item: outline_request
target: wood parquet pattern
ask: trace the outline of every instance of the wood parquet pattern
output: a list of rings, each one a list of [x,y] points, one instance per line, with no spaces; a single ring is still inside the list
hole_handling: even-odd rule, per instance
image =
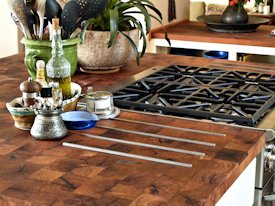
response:
[[[123,111],[120,116],[122,118],[188,128],[224,133],[225,137],[186,132],[152,126],[145,126],[140,124],[110,120],[103,120],[97,123],[98,125],[135,130],[151,133],[204,141],[210,141],[215,143],[216,147],[210,147],[181,142],[163,140],[144,136],[124,133],[108,129],[94,128],[80,132],[121,139],[135,141],[164,146],[206,152],[205,156],[201,157],[152,149],[93,139],[81,136],[79,131],[70,131],[66,138],[58,141],[38,141],[33,138],[28,131],[16,129],[13,125],[13,121],[5,106],[6,102],[20,95],[18,85],[28,77],[23,64],[23,55],[17,55],[0,60],[0,168],[0,205],[52,206],[69,205],[106,206],[104,205],[120,206],[129,205],[133,206],[154,205],[203,205],[207,206],[214,205],[223,194],[241,173],[262,149],[265,143],[265,133],[257,130],[185,119],[181,119],[128,112]],[[206,60],[195,57],[196,63],[193,57],[184,57],[147,55],[142,62],[142,66],[138,68],[133,62],[116,74],[94,75],[85,75],[78,72],[72,79],[85,87],[92,84],[95,89],[103,89],[126,77],[138,72],[157,63],[161,65],[176,63],[206,65],[216,60]],[[194,164],[192,168],[187,168],[157,163],[148,161],[110,155],[61,146],[63,142],[70,142],[78,144],[115,150],[135,154],[136,154]]]

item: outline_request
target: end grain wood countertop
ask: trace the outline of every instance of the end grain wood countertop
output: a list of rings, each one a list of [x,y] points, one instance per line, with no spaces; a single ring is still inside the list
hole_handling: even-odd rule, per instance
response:
[[[199,157],[103,141],[91,139],[81,136],[79,131],[70,131],[66,138],[59,141],[36,141],[29,132],[17,129],[13,125],[13,121],[4,105],[14,98],[20,96],[19,84],[28,77],[23,62],[23,55],[16,55],[0,60],[0,108],[1,112],[0,137],[0,205],[114,205],[149,205],[153,204],[170,205],[214,205],[235,180],[264,147],[265,143],[265,133],[261,131],[192,120],[154,116],[129,112],[122,112],[120,117],[130,119],[216,132],[226,133],[225,137],[197,134],[189,132],[182,132],[150,126],[141,126],[137,124],[110,120],[102,120],[97,124],[149,132],[154,133],[171,135],[181,138],[209,141],[216,143],[216,147],[208,147],[170,141],[162,141],[150,138],[139,137],[136,135],[124,134],[116,131],[99,128],[89,129],[81,132],[124,139],[128,137],[134,140],[166,146],[177,146],[183,149],[199,150],[207,154],[203,157]],[[173,64],[179,64],[199,66],[209,66],[243,70],[255,68],[255,71],[267,71],[267,66],[263,64],[236,63],[222,60],[205,59],[196,57],[181,57],[169,55],[160,55],[146,54],[142,61],[141,66],[137,67],[134,60],[118,72],[113,74],[93,75],[78,73],[74,75],[72,80],[82,85],[84,92],[87,86],[91,85],[97,90],[104,89],[113,85],[117,82],[143,70],[157,65],[161,66]],[[154,157],[170,159],[194,164],[192,168],[187,168],[116,156],[70,148],[61,146],[64,141],[105,148],[126,152]],[[268,66],[269,71],[274,73],[275,69]]]

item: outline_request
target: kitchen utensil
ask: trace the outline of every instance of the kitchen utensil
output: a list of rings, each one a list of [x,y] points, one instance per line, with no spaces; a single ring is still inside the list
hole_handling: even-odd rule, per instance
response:
[[[140,124],[152,126],[164,128],[178,130],[187,132],[191,132],[196,133],[208,135],[219,136],[223,137],[227,135],[223,133],[211,132],[206,131],[202,130],[199,130],[181,127],[177,127],[168,125],[157,124],[143,121],[132,120],[121,118],[110,118],[117,121],[119,121],[128,122],[138,124]],[[127,112],[131,112],[131,110],[127,110]],[[158,113],[155,114],[158,115]]]
[[[31,129],[31,134],[35,139],[42,140],[53,140],[63,138],[68,132],[68,131],[60,115],[61,111],[62,110],[37,110],[35,111],[37,115],[35,119],[34,123]]]
[[[96,16],[103,11],[104,8],[106,7],[108,0],[71,0],[77,2],[80,6],[80,14],[81,18],[80,22],[81,22],[88,19],[92,18]]]
[[[46,0],[45,7],[46,14],[45,12],[45,14],[48,21],[52,22],[52,18],[56,17],[60,19],[62,11],[62,9],[60,5],[55,1],[57,0]]]
[[[32,37],[31,33],[32,27],[29,26],[29,22],[27,14],[28,13],[27,10],[29,10],[29,9],[24,2],[24,0],[6,0],[7,4],[9,8],[13,14],[17,18],[20,23],[21,27],[25,37],[28,39],[32,39]]]
[[[71,1],[67,3],[64,7],[61,17],[61,24],[63,27],[66,33],[67,37],[71,35],[76,28],[80,26],[81,22],[90,18],[92,18],[96,16],[103,11],[108,1],[109,0],[71,0]]]
[[[24,31],[21,24],[20,23],[17,17],[12,13],[11,12],[11,16],[14,22],[18,27],[21,31],[23,34],[24,32]]]
[[[38,30],[39,30],[38,35],[40,40],[42,40],[44,24],[45,8],[45,6],[46,0],[26,0],[26,5],[35,13],[37,13],[39,19],[39,23]]]
[[[64,31],[64,38],[69,38],[70,34],[77,28],[77,24],[79,19],[80,11],[80,5],[76,3],[78,2],[73,1],[69,1],[64,7],[63,11],[61,15],[61,26],[63,27]]]
[[[111,150],[100,148],[87,146],[71,143],[67,142],[63,142],[63,146],[71,147],[81,149],[88,150],[96,152],[100,152],[108,154],[116,155],[121,156],[133,158],[155,162],[172,165],[186,167],[191,168],[192,166],[192,164],[185,163],[181,162],[174,161],[163,159],[151,157],[140,155],[133,154],[122,152]]]
[[[98,121],[99,119],[97,116],[97,115],[84,111],[69,111],[71,112],[66,112],[61,114],[61,116],[65,124],[68,129],[77,130],[81,130],[91,128],[95,126],[95,121]]]
[[[24,102],[24,107],[28,107],[34,104],[35,103],[34,101],[35,99],[38,95],[41,89],[41,86],[39,82],[33,81],[31,77],[29,77],[28,80],[24,81],[20,84],[20,91],[22,92],[23,104]]]
[[[175,148],[162,146],[151,144],[144,143],[132,141],[124,140],[115,138],[111,138],[104,136],[95,135],[83,133],[80,134],[83,136],[84,136],[95,139],[99,139],[99,140],[115,142],[125,144],[138,146],[150,148],[162,150],[171,152],[175,152],[192,155],[197,156],[204,156],[205,154],[206,153],[194,151],[182,149]]]
[[[215,143],[203,141],[196,140],[185,138],[179,138],[171,136],[165,135],[156,134],[144,132],[140,132],[140,131],[124,129],[120,128],[116,128],[107,126],[99,126],[97,125],[98,128],[108,129],[121,132],[133,134],[139,135],[152,137],[154,138],[170,140],[175,141],[186,142],[188,143],[202,145],[211,147],[215,147],[216,145]]]

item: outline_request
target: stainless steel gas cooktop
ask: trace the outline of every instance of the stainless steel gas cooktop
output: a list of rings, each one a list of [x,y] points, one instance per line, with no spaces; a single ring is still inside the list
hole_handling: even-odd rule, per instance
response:
[[[275,101],[275,75],[251,72],[239,71],[231,71],[213,68],[197,67],[178,65],[173,65],[165,68],[153,68],[134,76],[130,79],[123,82],[112,91],[114,96],[114,104],[118,107],[127,109],[161,113],[165,114],[203,119],[253,126],[259,122],[271,109],[274,105]]]

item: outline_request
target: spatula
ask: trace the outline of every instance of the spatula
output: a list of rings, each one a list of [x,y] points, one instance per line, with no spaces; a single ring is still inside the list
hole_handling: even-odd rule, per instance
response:
[[[65,31],[67,36],[71,36],[70,35],[76,28],[80,26],[81,22],[90,18],[92,18],[96,16],[103,11],[103,10],[106,6],[108,0],[72,0],[66,4],[62,13],[61,18],[61,22]]]
[[[46,16],[48,21],[52,22],[52,20],[55,16],[56,17],[60,19],[62,11],[62,9],[60,5],[55,1],[57,0],[46,0],[45,10],[46,12]]]
[[[108,2],[108,0],[73,0],[75,1],[82,5],[81,8],[81,17],[80,22],[81,22],[88,19],[95,17],[100,13],[103,11],[106,6]]]
[[[80,10],[80,6],[74,1],[69,1],[64,7],[63,11],[61,15],[61,26],[63,27],[64,33],[64,38],[69,38],[71,33],[77,28],[77,24],[79,19]]]

